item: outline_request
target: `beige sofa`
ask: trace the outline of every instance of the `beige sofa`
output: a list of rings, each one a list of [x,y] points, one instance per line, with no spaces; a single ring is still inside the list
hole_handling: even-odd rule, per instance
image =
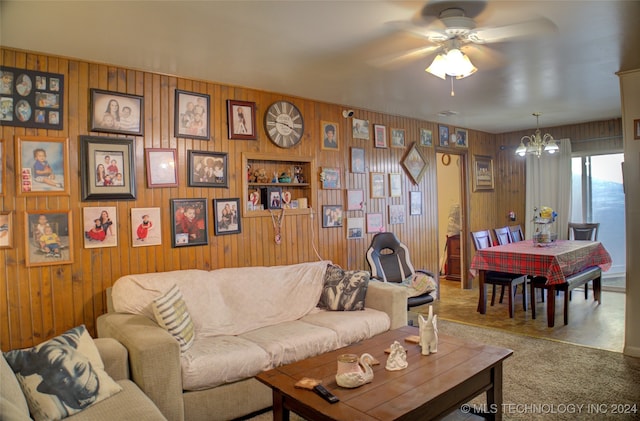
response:
[[[406,290],[393,285],[373,281],[369,282],[363,311],[326,311],[316,307],[322,291],[324,274],[328,261],[274,267],[219,269],[211,271],[189,270],[126,276],[118,279],[110,292],[110,311],[97,319],[98,336],[113,337],[125,345],[129,351],[132,378],[170,420],[228,420],[244,416],[272,406],[271,390],[253,378],[261,371],[333,350],[407,324]],[[190,349],[182,354],[177,341],[157,324],[149,308],[151,301],[173,286],[179,286],[195,327],[195,341]]]

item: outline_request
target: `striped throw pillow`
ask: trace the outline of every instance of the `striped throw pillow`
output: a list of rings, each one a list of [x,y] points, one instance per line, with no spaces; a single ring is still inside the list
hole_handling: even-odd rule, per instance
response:
[[[182,353],[186,352],[193,344],[194,340],[194,326],[181,292],[175,284],[163,295],[155,299],[152,304],[153,311],[158,324],[165,329],[178,341]]]

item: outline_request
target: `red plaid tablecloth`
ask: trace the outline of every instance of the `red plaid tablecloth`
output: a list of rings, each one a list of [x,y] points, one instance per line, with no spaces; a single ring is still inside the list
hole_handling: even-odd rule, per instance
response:
[[[543,247],[534,245],[531,239],[519,242],[477,250],[471,264],[471,276],[476,276],[478,270],[488,270],[547,277],[547,284],[556,284],[565,282],[565,277],[591,266],[599,266],[604,271],[610,270],[612,260],[609,254],[600,242],[560,240]]]

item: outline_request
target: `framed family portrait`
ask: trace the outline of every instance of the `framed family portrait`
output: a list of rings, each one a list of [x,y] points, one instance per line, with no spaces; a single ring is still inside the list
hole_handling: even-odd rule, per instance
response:
[[[352,137],[355,139],[362,139],[367,140],[370,138],[369,133],[369,121],[361,119],[353,118],[352,121]]]
[[[323,228],[336,227],[343,227],[343,209],[342,205],[323,205],[322,210],[323,214],[322,225]]]
[[[99,200],[134,200],[136,196],[135,165],[134,158],[134,139],[94,137],[90,136],[80,136],[82,181],[82,201]]]
[[[189,150],[187,162],[188,164],[188,186],[193,187],[217,187],[224,188],[228,187],[228,153]]]
[[[455,131],[456,137],[456,141],[455,146],[465,148],[469,147],[468,146],[468,133],[466,129],[456,128]]]
[[[339,168],[324,167],[321,172],[322,188],[325,189],[341,189],[341,177]]]
[[[381,198],[385,197],[385,173],[371,172],[370,175],[370,193],[371,198]]]
[[[419,184],[427,168],[427,161],[416,146],[416,143],[414,142],[409,150],[403,159],[402,158],[401,164],[414,183],[415,184]]]
[[[333,122],[321,121],[321,135],[323,139],[322,145],[321,149],[326,150],[330,150],[339,151],[339,143],[338,124]]]
[[[494,187],[493,159],[489,156],[474,155],[473,160],[473,191],[492,191]]]
[[[386,126],[382,125],[374,125],[374,147],[377,148],[387,148],[387,133]]]
[[[230,199],[213,199],[214,213],[214,227],[215,235],[221,235],[241,233],[241,222],[239,212],[240,202],[239,198],[232,198]]]
[[[257,140],[256,125],[256,105],[254,102],[231,100],[227,100],[228,139],[249,140]]]
[[[118,245],[118,234],[117,211],[116,207],[85,207],[83,210],[83,226],[84,248],[92,248],[115,247]]]
[[[398,148],[404,148],[405,146],[405,131],[404,129],[392,128],[391,131],[391,147]]]
[[[351,173],[365,173],[365,150],[362,148],[351,147],[350,151],[351,153]]]
[[[352,239],[358,239],[363,238],[364,232],[364,217],[357,217],[355,218],[347,218],[347,239],[351,240]]]
[[[138,95],[126,94],[96,89],[91,89],[91,109],[90,120],[90,131],[136,135],[143,135],[143,126],[144,98]]]
[[[170,199],[171,221],[172,226],[171,229],[172,247],[174,248],[191,246],[208,245],[208,213],[207,200],[203,198],[197,199]]]
[[[418,191],[410,191],[410,215],[421,215],[422,213],[422,192]]]
[[[206,140],[210,139],[209,112],[210,95],[184,91],[176,89],[175,94],[174,123],[174,131],[175,137],[199,139]]]
[[[20,196],[35,195],[70,195],[69,160],[69,139],[61,137],[31,136],[17,136],[16,141],[16,190]]]
[[[146,165],[147,185],[149,188],[170,187],[178,187],[177,153],[176,149],[158,148],[145,148],[146,160]]]
[[[448,126],[444,125],[440,125],[438,126],[439,134],[439,146],[448,146],[449,144],[449,130]]]
[[[159,207],[154,207],[150,208],[131,208],[131,226],[132,247],[138,247],[158,245],[162,245],[162,235],[161,212]]]
[[[432,131],[427,129],[421,128],[420,129],[420,145],[423,146],[433,146]]]
[[[347,192],[347,210],[364,210],[364,191],[357,189],[348,189]]]
[[[25,212],[25,263],[27,267],[46,266],[73,263],[73,238],[71,214],[70,210],[60,210],[54,211],[46,210],[32,211],[30,210]]]
[[[375,233],[384,232],[384,222],[382,213],[367,213],[366,216],[367,233]]]
[[[14,229],[13,224],[13,213],[10,211],[0,212],[0,249],[12,248],[13,246]]]

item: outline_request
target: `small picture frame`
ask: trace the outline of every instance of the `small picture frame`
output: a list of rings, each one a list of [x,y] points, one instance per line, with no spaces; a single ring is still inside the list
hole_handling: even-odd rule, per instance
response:
[[[19,196],[45,195],[50,196],[70,195],[69,160],[69,139],[62,137],[32,136],[16,136],[16,190]]]
[[[176,138],[187,138],[205,140],[210,140],[210,96],[207,94],[194,93],[176,89],[175,94],[174,123],[174,134]]]
[[[117,207],[85,207],[83,210],[83,228],[84,248],[90,249],[91,248],[116,247],[118,244],[118,232],[117,211]]]
[[[429,147],[433,146],[432,131],[427,129],[421,128],[420,129],[420,145],[422,146]]]
[[[28,267],[47,266],[73,263],[73,226],[70,210],[59,210],[53,211],[47,210],[31,211],[25,211],[25,265]]]
[[[347,211],[364,210],[364,191],[359,189],[348,189],[347,192]]]
[[[323,205],[322,210],[323,214],[322,225],[323,228],[336,227],[343,227],[343,209],[342,205]]]
[[[81,155],[82,185],[82,201],[101,200],[134,200],[136,196],[136,184],[134,154],[134,139],[96,137],[90,136],[80,136]]]
[[[215,235],[237,234],[241,233],[241,222],[239,210],[240,206],[240,202],[239,198],[233,198],[229,199],[213,199],[214,213],[214,227]]]
[[[377,233],[385,231],[384,224],[383,213],[367,213],[366,216],[367,233]]]
[[[635,119],[634,122],[634,140],[636,140],[640,139],[640,119]]]
[[[400,173],[389,173],[389,189],[390,197],[402,197],[402,178]]]
[[[5,143],[3,139],[0,139],[0,197],[4,196],[6,191],[5,181],[6,179],[6,166],[4,163],[6,159],[5,158],[6,154],[5,149]]]
[[[405,206],[402,204],[397,204],[393,205],[389,205],[389,225],[400,224],[404,224],[406,221],[406,215]]]
[[[365,218],[361,217],[357,217],[353,218],[347,218],[347,239],[350,240],[356,239],[360,239],[364,237],[364,222]]]
[[[265,209],[272,210],[282,209],[282,188],[278,187],[260,187],[260,200]]]
[[[391,147],[394,148],[403,148],[406,146],[405,143],[405,129],[393,128],[391,130]]]
[[[358,139],[369,140],[370,137],[369,132],[369,121],[361,119],[353,118],[352,121],[352,135],[353,139]]]
[[[232,100],[227,100],[228,138],[238,140],[257,140],[256,121],[256,106],[255,102]]]
[[[351,147],[350,151],[351,153],[351,173],[365,173],[365,151],[363,148]]]
[[[374,147],[377,148],[387,148],[387,131],[386,126],[382,125],[374,125]]]
[[[443,147],[444,146],[449,146],[449,130],[448,126],[444,125],[440,125],[438,126],[439,136],[439,146]]]
[[[401,164],[407,173],[410,177],[414,184],[419,184],[427,168],[428,163],[414,142],[403,159],[402,158]]]
[[[321,171],[322,189],[341,189],[341,176],[339,168],[325,167]]]
[[[468,131],[465,129],[457,128],[455,129],[456,139],[455,146],[463,148],[467,148],[468,146]]]
[[[385,198],[385,173],[373,172],[370,175],[370,194],[371,198]]]
[[[162,243],[162,230],[161,211],[159,207],[154,207],[150,208],[131,208],[131,229],[132,247],[139,247],[161,245]]]
[[[189,150],[187,162],[188,164],[188,186],[193,187],[207,187],[228,188],[228,154],[219,152],[199,151]]]
[[[178,187],[177,149],[159,148],[145,148],[146,160],[146,166],[147,184],[148,188]]]
[[[328,150],[339,151],[339,137],[338,124],[334,122],[321,121],[321,138],[323,138],[321,149],[324,150]]]
[[[142,96],[101,90],[97,89],[91,89],[91,103],[90,126],[90,131],[142,136],[144,133],[143,127],[144,121],[143,115],[144,111],[144,99]]]
[[[410,215],[412,216],[417,215],[421,215],[422,213],[422,192],[418,191],[410,191]]]
[[[206,245],[208,244],[208,213],[207,200],[202,197],[197,199],[170,199],[171,219],[172,248]]]
[[[13,213],[10,211],[4,211],[0,213],[0,249],[6,249],[13,248],[14,229],[13,222]]]
[[[490,156],[473,155],[473,191],[494,191],[493,159]]]

